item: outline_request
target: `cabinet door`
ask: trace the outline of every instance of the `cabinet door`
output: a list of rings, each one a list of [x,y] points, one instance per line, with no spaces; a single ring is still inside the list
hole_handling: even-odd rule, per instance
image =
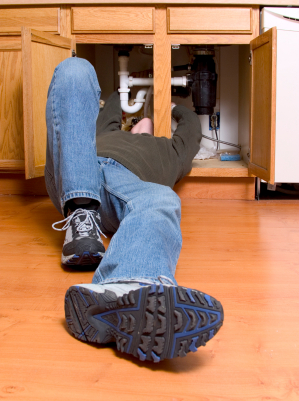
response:
[[[22,90],[23,86],[22,77],[22,65],[21,42],[21,37],[0,37],[0,172],[24,172],[24,146],[23,123],[23,107]]]
[[[55,67],[62,61],[67,58],[72,56],[73,42],[71,39],[42,32],[23,27],[22,30],[22,53],[23,75],[23,107],[24,129],[25,161],[25,173],[26,179],[43,176],[46,158],[46,148],[47,134],[45,114],[48,90]]]
[[[266,32],[250,42],[251,58],[251,116],[250,139],[250,154],[249,173],[261,178],[270,183],[274,183],[275,144],[276,86],[276,65],[277,43],[277,32],[275,27]]]

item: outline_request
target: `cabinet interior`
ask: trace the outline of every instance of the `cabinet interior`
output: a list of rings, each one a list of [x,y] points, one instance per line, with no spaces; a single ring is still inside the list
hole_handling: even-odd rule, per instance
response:
[[[216,104],[214,112],[220,112],[220,128],[218,132],[220,140],[241,145],[241,161],[236,162],[228,161],[223,162],[217,159],[199,160],[194,160],[192,170],[190,174],[194,176],[247,177],[249,172],[247,166],[249,151],[250,102],[250,82],[249,45],[215,45],[215,55],[216,73],[218,74]],[[87,59],[92,63],[96,70],[102,91],[101,98],[105,101],[112,92],[118,88],[119,80],[118,51],[113,44],[77,44],[77,55]],[[154,48],[150,49],[140,45],[134,45],[130,53],[129,66],[129,73],[148,72],[141,77],[147,77],[153,68],[153,56]],[[171,49],[171,61],[172,67],[189,63],[191,55],[191,46],[183,45],[176,49]],[[204,115],[198,116],[202,126],[203,135],[215,137],[209,127],[209,115]],[[194,111],[191,95],[185,98],[173,94],[172,101],[177,104],[182,104]],[[202,145],[209,149],[217,144],[203,137]],[[219,143],[219,150],[237,150],[239,149]],[[171,73],[172,77],[186,75],[187,71],[177,71]],[[141,87],[131,88],[131,99],[135,98],[137,92]],[[150,112],[153,119],[153,104],[151,104]],[[143,117],[142,111],[137,113]]]

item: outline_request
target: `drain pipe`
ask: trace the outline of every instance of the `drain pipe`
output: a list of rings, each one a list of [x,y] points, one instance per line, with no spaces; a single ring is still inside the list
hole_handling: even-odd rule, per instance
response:
[[[153,84],[153,78],[135,78],[131,76],[129,76],[128,79],[128,87],[139,86],[144,86],[142,85],[148,86],[152,86]],[[185,76],[181,76],[183,77],[175,77],[171,78],[171,85],[174,86],[179,86],[186,87],[187,85],[187,77]]]
[[[146,88],[141,89],[136,95],[135,104],[131,106],[128,104],[130,88],[129,90],[129,77],[128,66],[129,56],[118,56],[119,64],[119,69],[118,76],[119,74],[120,87],[118,90],[120,94],[120,99],[121,107],[124,112],[131,113],[135,113],[139,111],[142,107],[145,100],[144,98],[147,92]]]
[[[121,55],[118,57],[119,63],[119,73],[118,71],[120,87],[118,90],[120,94],[120,99],[121,107],[123,111],[131,114],[138,112],[142,107],[145,101],[145,97],[149,88],[143,88],[139,90],[134,101],[134,105],[130,106],[128,103],[129,97],[130,87],[137,86],[153,86],[153,78],[135,78],[131,76],[129,78],[128,66],[129,56]],[[177,77],[171,78],[171,85],[187,87],[187,76],[182,77]]]

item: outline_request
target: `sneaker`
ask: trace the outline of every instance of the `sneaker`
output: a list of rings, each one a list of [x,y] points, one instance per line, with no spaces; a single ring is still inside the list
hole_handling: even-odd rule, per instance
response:
[[[72,334],[78,339],[86,342],[104,344],[115,341],[119,351],[133,355],[143,361],[159,362],[163,360],[186,356],[190,352],[196,352],[198,347],[206,345],[206,342],[213,338],[223,324],[223,309],[220,302],[210,296],[199,291],[183,287],[163,284],[146,285],[137,283],[114,283],[105,285],[83,284],[70,287],[66,294],[65,301],[65,312],[67,324]]]
[[[100,216],[97,210],[90,210],[79,208],[69,214],[68,217],[61,221],[57,222],[52,225],[53,229],[60,231],[66,230],[66,234],[61,257],[62,264],[72,266],[100,265],[99,264],[105,252],[105,249],[101,238],[101,234],[103,235],[99,227],[100,220]],[[66,224],[60,229],[55,226],[62,223]]]

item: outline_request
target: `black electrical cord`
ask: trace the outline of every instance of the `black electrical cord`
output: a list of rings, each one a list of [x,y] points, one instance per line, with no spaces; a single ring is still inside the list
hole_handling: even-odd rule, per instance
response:
[[[217,141],[217,151],[219,148],[219,140],[217,132],[217,128],[216,127],[214,128]]]

